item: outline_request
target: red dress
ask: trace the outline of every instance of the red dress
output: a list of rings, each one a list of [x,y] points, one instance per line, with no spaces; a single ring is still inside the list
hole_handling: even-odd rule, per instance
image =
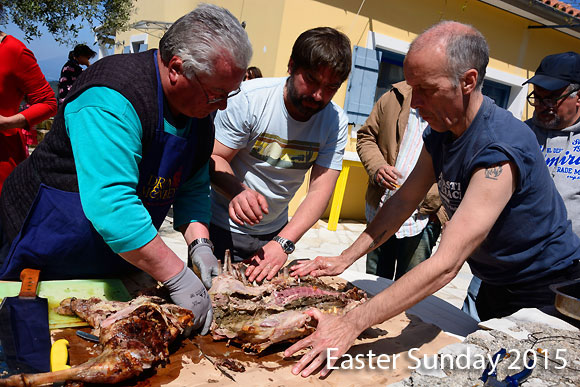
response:
[[[19,112],[19,106],[25,95],[31,107],[21,112],[31,127],[54,115],[57,109],[55,95],[40,69],[32,52],[21,42],[8,34],[0,44],[0,115],[6,117],[13,116]],[[16,166],[27,157],[27,152],[25,140],[19,128],[0,130],[0,192],[5,179]]]

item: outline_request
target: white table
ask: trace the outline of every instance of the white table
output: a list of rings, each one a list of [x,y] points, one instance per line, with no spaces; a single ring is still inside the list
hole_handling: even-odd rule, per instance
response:
[[[462,339],[479,328],[477,321],[451,304],[435,296],[430,296],[425,299],[406,311],[418,317],[426,323],[430,323],[438,327],[443,331],[448,334],[456,336]],[[391,285],[394,281],[374,275],[359,272],[351,270],[347,270],[339,276],[348,281],[357,287],[367,292],[370,296],[374,296]]]

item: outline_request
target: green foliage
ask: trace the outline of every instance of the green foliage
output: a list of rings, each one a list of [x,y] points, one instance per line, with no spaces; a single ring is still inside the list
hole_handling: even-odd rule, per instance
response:
[[[31,0],[0,0],[0,26],[12,21],[25,33],[27,42],[42,35],[39,27],[43,25],[58,42],[65,44],[73,43],[78,36],[79,31],[85,26],[96,28],[99,35],[105,37],[128,29],[128,24],[133,7],[132,0],[49,0],[45,1]]]

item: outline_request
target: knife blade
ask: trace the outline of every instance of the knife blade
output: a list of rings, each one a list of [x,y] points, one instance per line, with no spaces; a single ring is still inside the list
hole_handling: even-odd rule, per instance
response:
[[[231,380],[235,382],[237,382],[236,381],[233,376],[226,371],[225,370],[222,366],[218,364],[211,358],[203,352],[199,344],[198,343],[194,343],[195,345],[199,350],[202,356],[205,358],[217,369],[225,376]]]
[[[76,335],[85,340],[97,343],[99,343],[99,337],[90,333],[85,332],[80,330],[76,330]]]

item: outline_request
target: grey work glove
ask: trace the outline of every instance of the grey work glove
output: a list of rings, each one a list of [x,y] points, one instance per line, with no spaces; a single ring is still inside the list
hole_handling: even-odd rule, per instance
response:
[[[188,250],[188,255],[192,262],[195,273],[199,275],[206,289],[210,289],[212,285],[212,278],[218,276],[219,272],[218,266],[219,266],[218,261],[214,255],[210,244],[201,242],[195,245],[196,246],[189,245]]]
[[[172,278],[163,282],[164,286],[169,290],[170,296],[174,303],[193,312],[194,316],[194,330],[201,328],[201,335],[207,334],[211,325],[213,317],[213,311],[210,298],[204,286],[198,277],[185,264],[183,270]]]

